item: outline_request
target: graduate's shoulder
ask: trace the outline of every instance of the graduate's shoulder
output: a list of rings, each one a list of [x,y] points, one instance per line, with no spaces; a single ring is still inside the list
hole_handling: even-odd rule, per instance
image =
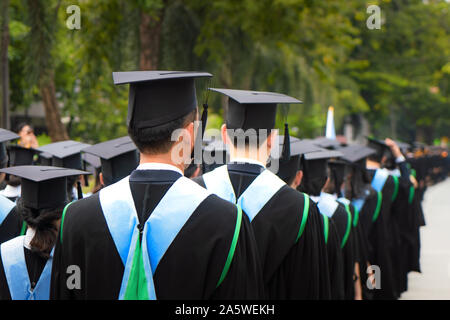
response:
[[[65,212],[63,221],[64,227],[71,226],[73,227],[78,226],[86,228],[94,224],[91,223],[95,221],[102,215],[101,204],[100,206],[99,192],[86,198],[81,199],[73,202],[68,205]]]
[[[305,204],[307,204],[309,208],[313,208],[314,204],[307,195],[294,189],[287,185],[283,185],[280,189],[274,196],[271,200],[272,201],[277,203],[275,204],[281,208],[292,209],[296,210],[304,208]],[[305,200],[308,200],[308,203],[305,203]]]
[[[238,213],[238,209],[236,205],[217,196],[217,195],[210,193],[200,204],[196,210],[197,216],[201,217],[202,219],[217,223],[235,224],[237,217]]]

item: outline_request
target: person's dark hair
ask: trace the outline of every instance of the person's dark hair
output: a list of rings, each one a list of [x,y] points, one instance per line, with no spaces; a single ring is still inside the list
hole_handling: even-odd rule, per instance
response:
[[[150,154],[159,154],[168,152],[175,142],[171,140],[172,133],[176,130],[186,127],[189,123],[194,122],[197,118],[198,111],[196,109],[182,117],[165,124],[149,128],[136,128],[131,125],[128,128],[129,135],[141,153]]]
[[[77,183],[78,177],[79,176],[70,176],[66,178],[67,184],[67,191],[68,199],[69,201],[78,200],[78,199],[73,197],[73,189],[75,186],[76,181]]]
[[[32,125],[25,122],[22,122],[18,124],[16,130],[17,133],[21,131],[25,126],[29,126],[33,131],[33,127]]]
[[[7,184],[13,187],[16,187],[20,185],[21,183],[21,178],[13,175],[8,175]]]
[[[31,250],[36,253],[45,258],[49,258],[52,249],[57,238],[59,227],[56,223],[57,220],[61,218],[65,204],[57,208],[42,209],[38,210],[25,206],[22,199],[20,197],[17,202],[17,209],[28,226],[35,229],[35,234],[30,244]]]

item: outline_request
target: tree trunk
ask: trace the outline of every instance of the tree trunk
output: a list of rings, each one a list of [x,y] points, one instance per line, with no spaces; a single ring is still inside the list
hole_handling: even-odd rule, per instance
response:
[[[60,111],[58,105],[56,98],[54,78],[53,71],[45,79],[40,81],[40,92],[42,97],[45,110],[45,116],[46,124],[48,131],[50,137],[53,142],[60,141],[68,140],[69,138],[67,131],[64,125],[61,121]]]
[[[8,12],[9,0],[2,0],[2,5],[1,10],[2,14],[1,21],[2,21],[1,28],[1,36],[0,59],[1,63],[0,67],[1,71],[2,97],[2,128],[10,129],[9,108],[9,73],[8,56],[9,34],[9,19]]]
[[[163,16],[163,10],[159,16],[160,17],[155,18],[146,13],[141,12],[141,20],[139,29],[140,47],[140,70],[155,70],[158,68],[159,58],[160,41],[162,24]]]

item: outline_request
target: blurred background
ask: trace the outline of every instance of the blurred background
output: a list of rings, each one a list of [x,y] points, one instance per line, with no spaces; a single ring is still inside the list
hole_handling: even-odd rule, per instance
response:
[[[111,72],[116,71],[147,70],[204,70],[214,74],[212,82],[197,82],[199,105],[205,101],[204,89],[208,86],[281,92],[299,98],[305,104],[291,107],[289,114],[291,133],[303,139],[324,135],[327,107],[334,105],[337,134],[349,142],[363,139],[367,135],[383,138],[387,136],[407,142],[420,141],[429,144],[447,144],[450,133],[450,3],[442,0],[385,0],[381,1],[335,0],[319,1],[305,0],[81,0],[0,0],[0,68],[2,127],[14,130],[16,125],[24,121],[33,124],[40,145],[55,141],[70,139],[94,143],[126,135],[127,86],[113,86]],[[210,113],[208,127],[219,127],[225,111],[223,97],[212,93],[209,97]],[[366,11],[369,5],[378,5],[381,13],[381,29],[368,29],[367,22],[371,15]],[[79,7],[79,28],[68,28],[75,11],[66,12],[71,4]]]

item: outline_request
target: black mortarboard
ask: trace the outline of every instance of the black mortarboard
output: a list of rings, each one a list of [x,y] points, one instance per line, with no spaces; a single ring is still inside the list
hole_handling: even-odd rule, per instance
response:
[[[337,140],[324,137],[319,137],[312,140],[311,139],[312,142],[320,147],[328,149],[337,149],[342,144]]]
[[[265,129],[269,130],[275,127],[277,104],[293,104],[302,103],[301,101],[292,97],[282,94],[270,92],[251,91],[245,90],[226,89],[210,88],[210,90],[221,93],[229,97],[228,102],[228,107],[226,123],[228,129],[241,129],[245,130],[250,129]]]
[[[91,145],[83,143],[77,141],[67,140],[48,144],[37,149],[40,151],[45,152],[53,156],[52,163],[53,166],[74,169],[80,170],[83,169],[81,153],[81,150]]]
[[[20,138],[20,136],[13,132],[2,128],[0,128],[0,163],[3,167],[8,161],[8,157],[5,142],[6,142]]]
[[[368,146],[376,151],[376,157],[379,163],[383,157],[384,156],[385,156],[389,158],[393,155],[392,154],[389,146],[387,146],[384,140],[375,139],[373,138],[367,137],[368,142]]]
[[[130,84],[129,91],[129,97],[127,125],[136,129],[149,128],[165,124],[171,121],[181,118],[197,108],[197,102],[195,84],[195,78],[204,77],[211,77],[211,73],[201,72],[167,71],[134,71],[132,72],[113,72],[113,80],[115,85],[126,84]]]
[[[51,166],[52,164],[52,160],[53,156],[49,153],[45,152],[41,152],[39,155],[38,160],[39,165],[47,166]]]
[[[216,168],[229,162],[229,154],[226,145],[220,140],[213,140],[203,147],[203,173],[205,173],[213,170]]]
[[[25,206],[36,209],[52,208],[56,208],[63,205],[68,201],[66,183],[66,177],[82,175],[88,173],[83,171],[70,169],[46,166],[18,166],[0,169],[0,172],[21,177],[21,197]]]
[[[85,153],[82,154],[82,159],[85,165],[84,166],[84,170],[87,171],[91,172],[93,174],[97,173],[95,172],[100,172],[101,168],[101,161],[99,157],[91,154]]]
[[[31,148],[26,148],[16,145],[10,145],[9,147],[8,145],[9,161],[9,166],[14,166],[31,165],[33,162],[34,155],[39,152],[38,150]]]
[[[135,170],[139,163],[139,154],[136,146],[129,136],[119,138],[100,143],[82,150],[86,153],[97,156],[100,158],[103,177],[105,185],[109,185],[114,183],[129,175],[134,170]]]
[[[295,175],[297,171],[301,169],[301,156],[307,153],[322,150],[321,148],[313,144],[309,141],[305,140],[301,140],[297,138],[293,137],[290,138],[290,156],[288,160],[284,159],[282,156],[282,150],[284,150],[285,136],[278,136],[278,148],[272,148],[271,153],[270,161],[273,161],[273,159],[279,159],[279,163],[277,175],[286,182]]]
[[[303,155],[303,159],[307,164],[305,170],[307,170],[309,175],[312,176],[317,172],[318,174],[324,170],[326,171],[326,167],[329,159],[334,158],[338,158],[342,156],[342,153],[338,151],[325,149],[321,149],[320,151],[316,151],[307,153]]]
[[[365,146],[357,145],[351,145],[337,149],[343,154],[341,158],[341,159],[347,161],[351,163],[355,163],[368,157],[376,153],[376,150],[373,149]]]

